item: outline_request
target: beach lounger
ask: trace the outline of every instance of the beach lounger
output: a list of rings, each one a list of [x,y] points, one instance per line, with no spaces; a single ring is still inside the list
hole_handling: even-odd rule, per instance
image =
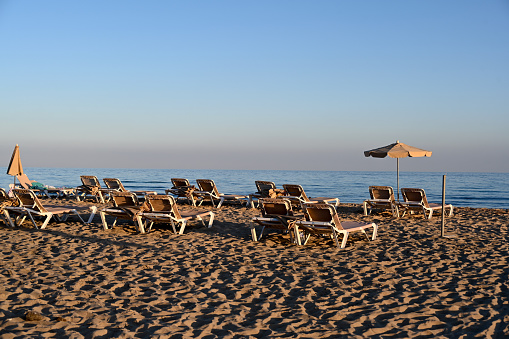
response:
[[[277,190],[276,186],[274,182],[266,181],[255,181],[255,184],[257,188],[257,192],[250,194],[249,193],[248,200],[249,198],[248,204],[253,208],[255,208],[253,200],[258,200],[262,198],[271,198],[270,194],[271,190]]]
[[[4,208],[9,206],[13,206],[15,201],[15,199],[14,198],[10,198],[6,192],[3,188],[0,188],[0,217],[4,222],[5,224],[9,226],[13,226],[9,221],[8,213]]]
[[[79,213],[73,207],[45,205],[44,206],[33,191],[25,189],[13,189],[14,195],[18,202],[17,206],[8,206],[3,209],[7,211],[6,216],[11,226],[21,225],[27,216],[30,219],[35,228],[38,228],[36,223],[34,217],[43,217],[45,218],[41,227],[39,228],[45,229],[49,222],[53,217],[58,221],[65,222],[70,214],[76,215],[80,220],[81,222],[85,223]],[[11,212],[12,213],[18,216],[13,220],[11,217]]]
[[[194,206],[196,206],[195,200],[193,194],[196,189],[196,187],[190,183],[187,179],[183,178],[170,178],[173,185],[172,189],[166,189],[165,192],[167,195],[172,194],[178,202],[179,199],[185,199],[186,201]]]
[[[108,189],[111,189],[120,192],[124,192],[129,191],[126,189],[125,188],[120,180],[116,178],[103,178],[103,181]]]
[[[242,205],[245,201],[246,205],[248,202],[248,195],[243,195],[227,194],[219,193],[217,188],[213,180],[207,179],[196,179],[199,189],[193,192],[194,196],[200,199],[199,206],[205,201],[210,201],[214,207],[215,206],[214,201],[219,201],[217,208],[219,209],[225,201],[233,201],[240,202]]]
[[[302,204],[306,218],[306,220],[300,220],[295,223],[295,234],[298,235],[300,231],[305,233],[303,246],[306,244],[311,235],[328,235],[332,237],[338,248],[345,248],[349,234],[353,232],[362,232],[369,241],[369,237],[365,230],[373,227],[371,240],[376,240],[378,226],[374,223],[364,223],[348,220],[340,221],[339,217],[335,208],[329,204],[317,203],[304,203]],[[296,236],[298,244],[301,245],[301,236]],[[339,241],[339,235],[344,236],[340,245]]]
[[[363,202],[364,215],[368,215],[373,209],[390,210],[394,217],[399,217],[398,206],[394,196],[393,188],[389,186],[370,186],[369,188],[370,198]]]
[[[401,193],[404,200],[399,204],[403,210],[402,217],[408,212],[412,213],[415,212],[422,212],[425,219],[431,219],[432,215],[434,211],[442,211],[442,204],[432,203],[428,203],[425,191],[423,189],[415,188],[401,188]],[[446,204],[444,209],[449,209],[447,216],[452,216],[453,212],[453,206],[450,204]],[[426,213],[429,212],[429,215]]]
[[[284,184],[283,186],[285,193],[284,199],[285,198],[289,199],[295,206],[300,207],[301,204],[306,203],[324,203],[332,205],[336,207],[339,206],[339,198],[319,197],[308,198],[304,190],[301,185],[288,184]]]
[[[253,241],[259,241],[262,237],[266,229],[270,229],[282,231],[290,234],[290,240],[294,243],[293,224],[299,218],[294,215],[291,202],[285,199],[265,198],[260,198],[259,201],[260,208],[262,215],[261,217],[253,217],[250,224],[251,233]],[[259,237],[257,237],[256,232],[255,224],[262,226]]]
[[[118,219],[133,221],[137,229],[141,233],[145,233],[142,225],[138,223],[137,217],[143,208],[140,204],[136,195],[132,192],[111,192],[111,197],[113,201],[113,206],[106,207],[98,210],[101,218],[102,225],[104,230],[112,229],[115,225]],[[106,215],[112,216],[115,218],[111,226],[108,226],[106,219]]]
[[[81,175],[80,178],[82,182],[82,185],[76,188],[76,197],[79,202],[81,197],[84,199],[89,198],[93,198],[98,202],[105,203],[105,196],[109,198],[109,193],[116,191],[115,189],[109,189],[102,188],[99,181],[96,176]]]
[[[146,202],[147,210],[138,215],[138,223],[144,226],[148,233],[151,229],[154,223],[170,223],[175,233],[183,234],[189,220],[197,220],[201,221],[202,225],[209,228],[212,227],[214,219],[214,213],[210,211],[180,211],[174,198],[168,195],[151,195],[147,197]],[[208,225],[207,226],[202,218],[209,217]]]
[[[103,181],[108,189],[120,192],[127,192],[129,191],[135,193],[139,199],[144,199],[146,195],[151,194],[156,194],[158,193],[154,191],[136,190],[137,191],[128,190],[124,187],[120,179],[116,178],[103,178]]]
[[[53,195],[56,195],[57,198],[71,196],[75,193],[75,188],[65,187],[56,187],[46,186],[34,180],[30,180],[25,173],[16,176],[22,189],[30,189],[40,197],[45,196],[49,198]]]

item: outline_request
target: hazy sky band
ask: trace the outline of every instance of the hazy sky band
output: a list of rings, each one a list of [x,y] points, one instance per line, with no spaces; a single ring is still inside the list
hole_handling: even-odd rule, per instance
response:
[[[457,171],[509,171],[509,161],[506,156],[509,97],[509,3],[505,1],[113,1],[22,1],[0,1],[0,97],[0,108],[4,122],[0,151],[7,164],[15,144],[20,144],[24,166],[272,169],[383,170],[395,168],[395,160],[364,158],[363,151],[399,141],[434,152],[431,158],[401,160],[406,170]]]

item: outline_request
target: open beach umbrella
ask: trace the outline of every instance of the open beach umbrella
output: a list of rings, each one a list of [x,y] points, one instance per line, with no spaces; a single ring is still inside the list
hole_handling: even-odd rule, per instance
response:
[[[399,139],[397,142],[389,145],[374,149],[363,152],[366,157],[372,156],[378,158],[384,158],[387,156],[397,159],[397,190],[398,202],[399,200],[399,158],[410,157],[430,157],[433,152],[421,149],[401,143],[400,144]]]
[[[7,174],[10,175],[14,176],[14,185],[16,181],[16,176],[19,175],[23,174],[23,170],[20,158],[19,146],[17,145],[16,145],[14,150],[7,170]]]

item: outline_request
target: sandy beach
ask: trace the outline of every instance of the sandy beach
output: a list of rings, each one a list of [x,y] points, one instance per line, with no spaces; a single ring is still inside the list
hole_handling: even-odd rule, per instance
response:
[[[0,338],[108,338],[254,338],[271,337],[312,338],[363,337],[396,338],[418,337],[431,338],[492,338],[509,336],[509,250],[508,235],[509,215],[506,210],[455,208],[455,215],[447,219],[448,234],[456,234],[456,239],[440,238],[440,216],[430,221],[414,216],[396,219],[383,212],[363,217],[360,204],[340,204],[339,217],[375,223],[380,227],[377,241],[369,242],[359,234],[350,237],[346,249],[338,251],[330,239],[312,238],[306,246],[298,247],[290,243],[288,235],[272,233],[258,242],[251,241],[249,223],[260,211],[237,206],[225,206],[220,210],[205,206],[216,213],[214,227],[207,229],[195,223],[187,227],[184,235],[175,235],[170,227],[156,226],[149,234],[137,234],[134,224],[122,221],[112,230],[103,230],[97,215],[93,223],[84,225],[71,217],[64,223],[52,221],[46,230],[36,230],[27,222],[21,227],[13,229],[0,223],[1,254],[0,287]],[[88,219],[88,207],[98,204],[65,199],[51,202],[77,206]]]

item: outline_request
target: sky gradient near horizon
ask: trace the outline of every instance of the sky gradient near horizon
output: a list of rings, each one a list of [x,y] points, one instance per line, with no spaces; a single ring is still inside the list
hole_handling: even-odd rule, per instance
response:
[[[0,0],[0,109],[2,116],[0,155],[7,167],[14,146],[19,143],[23,165],[27,167],[339,170],[395,170],[395,159],[364,158],[363,151],[399,141],[434,152],[431,158],[402,159],[401,171],[450,171],[509,172],[509,132],[509,0],[355,1],[351,0],[209,1],[126,1]]]

